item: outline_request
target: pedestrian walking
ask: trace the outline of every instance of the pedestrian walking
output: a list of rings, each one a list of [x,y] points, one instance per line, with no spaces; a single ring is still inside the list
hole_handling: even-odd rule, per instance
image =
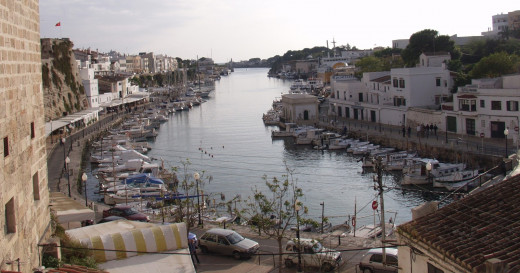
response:
[[[406,135],[405,136],[406,131],[405,127],[403,124],[402,129],[402,133],[403,139]]]
[[[417,129],[416,127],[417,132],[417,136],[419,139],[421,132],[421,125],[417,125]]]
[[[199,258],[198,258],[196,250],[197,247],[196,247],[194,239],[194,236],[189,236],[188,239],[188,244],[191,258],[193,263],[195,263],[194,256],[198,264],[200,264]]]
[[[409,139],[411,135],[411,128],[409,125],[407,129],[408,137]]]
[[[437,136],[437,132],[438,128],[436,124],[434,124],[433,128],[435,136]]]

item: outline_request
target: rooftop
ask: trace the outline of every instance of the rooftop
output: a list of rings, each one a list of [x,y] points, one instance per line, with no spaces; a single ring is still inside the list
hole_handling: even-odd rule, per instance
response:
[[[485,270],[485,261],[492,258],[500,259],[508,264],[510,272],[520,272],[520,235],[520,207],[517,202],[520,198],[520,176],[515,176],[487,189],[450,204],[433,213],[401,225],[397,229],[401,235],[423,243],[453,262],[473,272]]]

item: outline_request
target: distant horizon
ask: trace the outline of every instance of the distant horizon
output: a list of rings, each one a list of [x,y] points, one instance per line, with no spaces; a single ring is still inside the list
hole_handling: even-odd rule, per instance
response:
[[[45,38],[60,38],[67,37],[74,42],[76,48],[90,48],[105,52],[112,50],[125,54],[137,54],[141,52],[153,52],[183,59],[194,59],[198,56],[211,58],[217,63],[226,63],[232,59],[238,62],[255,58],[266,59],[293,50],[322,46],[332,48],[334,40],[337,46],[349,44],[360,49],[371,49],[375,47],[391,47],[392,40],[407,39],[414,33],[426,29],[438,30],[439,35],[478,36],[492,27],[492,16],[519,10],[517,1],[507,0],[493,3],[492,7],[476,3],[468,4],[457,1],[441,0],[427,9],[420,9],[415,1],[403,0],[392,2],[377,0],[367,5],[335,0],[324,5],[309,1],[280,1],[268,0],[259,2],[226,0],[215,2],[204,0],[181,0],[171,1],[151,0],[145,5],[136,0],[120,1],[77,1],[41,0],[40,5],[40,37]]]

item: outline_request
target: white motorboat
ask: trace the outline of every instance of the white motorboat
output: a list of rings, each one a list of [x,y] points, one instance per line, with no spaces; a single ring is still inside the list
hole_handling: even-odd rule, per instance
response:
[[[309,129],[297,135],[296,140],[295,138],[295,143],[299,145],[307,145],[312,144],[313,141],[319,139],[320,137],[320,133],[324,130],[322,129],[312,128],[314,129]]]
[[[419,159],[413,164],[404,168],[403,169],[403,178],[400,185],[407,185],[432,184],[433,180],[441,177],[450,175],[454,173],[459,172],[466,169],[466,165],[463,163],[452,164],[448,163],[441,163],[437,160],[433,159]],[[426,167],[429,162],[432,168],[429,174]]]
[[[350,147],[347,150],[348,153],[353,153],[354,150],[360,147],[365,146],[371,143],[367,141],[359,141],[351,143]]]
[[[461,187],[468,186],[474,186],[472,182],[477,183],[480,181],[477,178],[479,174],[478,170],[461,170],[445,176],[439,177],[434,178],[433,183],[433,187],[444,188],[448,190],[455,190]]]

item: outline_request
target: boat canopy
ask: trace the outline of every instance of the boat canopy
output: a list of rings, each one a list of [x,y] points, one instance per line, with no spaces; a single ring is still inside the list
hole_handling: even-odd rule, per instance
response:
[[[164,181],[156,177],[154,177],[149,173],[141,173],[139,174],[133,175],[126,178],[123,182],[123,184],[130,184],[141,183],[160,184],[164,184]]]

